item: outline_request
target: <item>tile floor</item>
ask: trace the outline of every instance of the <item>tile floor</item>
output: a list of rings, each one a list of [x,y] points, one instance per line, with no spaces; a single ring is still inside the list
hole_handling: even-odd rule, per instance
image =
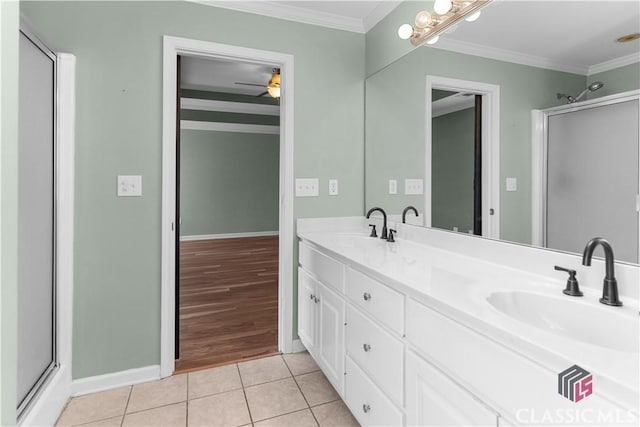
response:
[[[165,427],[182,426],[186,427],[241,426],[358,426],[356,421],[307,352],[275,356],[178,375],[164,379],[77,397],[70,401],[57,422],[57,426],[103,426],[107,427],[160,426]]]

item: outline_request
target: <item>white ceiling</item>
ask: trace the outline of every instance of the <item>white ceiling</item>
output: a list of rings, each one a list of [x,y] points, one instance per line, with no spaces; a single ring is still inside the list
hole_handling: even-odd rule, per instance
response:
[[[475,23],[463,22],[451,33],[442,35],[437,44],[423,48],[444,49],[529,65],[587,75],[640,61],[640,41],[619,44],[614,40],[621,36],[640,31],[640,0],[567,0],[561,1],[539,0],[495,0],[482,11],[482,15]],[[249,1],[191,0],[210,5],[356,32],[366,32],[395,8],[400,2],[381,0],[338,1],[278,0]],[[239,64],[191,58],[184,62],[183,77],[185,87],[208,89],[255,95],[263,91],[261,87],[239,86],[235,82],[267,83],[271,74],[271,67],[252,64]],[[431,2],[415,1],[415,10],[430,6]],[[405,22],[411,23],[415,15],[407,16]],[[394,30],[388,37],[398,37]]]

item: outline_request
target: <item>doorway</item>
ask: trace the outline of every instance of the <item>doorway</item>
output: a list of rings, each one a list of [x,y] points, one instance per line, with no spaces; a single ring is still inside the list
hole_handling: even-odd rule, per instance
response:
[[[280,109],[277,85],[280,80],[280,70],[268,64],[225,59],[201,58],[184,55],[178,57],[179,95],[180,106],[177,123],[177,183],[176,284],[176,372],[183,372],[276,354],[278,350],[279,170]]]
[[[496,85],[454,79],[436,76],[426,76],[425,128],[425,226],[446,229],[499,239],[499,106],[500,88]],[[464,129],[459,125],[462,120],[465,124]]]
[[[294,350],[293,330],[293,245],[294,241],[293,222],[293,85],[293,59],[291,55],[189,39],[165,36],[163,44],[163,183],[162,210],[162,282],[161,305],[161,377],[173,375],[175,368],[176,332],[175,315],[178,308],[176,297],[176,244],[178,233],[178,219],[176,215],[177,177],[176,122],[179,118],[177,99],[177,64],[179,55],[206,59],[216,59],[268,65],[281,70],[281,90],[279,123],[278,222],[278,351],[286,353]],[[252,214],[260,215],[258,206]]]

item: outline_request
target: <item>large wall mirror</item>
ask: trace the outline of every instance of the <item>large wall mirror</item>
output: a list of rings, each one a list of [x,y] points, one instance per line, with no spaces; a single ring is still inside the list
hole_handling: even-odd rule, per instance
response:
[[[616,95],[640,89],[640,40],[620,44],[616,38],[640,32],[640,5],[631,1],[550,2],[528,1],[499,1],[486,7],[478,21],[461,23],[455,31],[442,36],[436,45],[418,47],[366,78],[366,207],[381,206],[390,214],[400,214],[406,206],[415,206],[420,213],[417,221],[409,216],[414,224],[579,253],[589,238],[599,234],[612,242],[618,260],[638,264],[640,219],[638,215],[639,163],[638,93],[617,100]],[[579,119],[598,125],[574,138],[573,146],[563,143],[574,133],[570,126],[583,129]],[[587,224],[579,231],[563,233],[571,236],[559,243],[557,238],[573,222]],[[547,210],[565,213],[564,223],[546,218]],[[576,214],[566,214],[567,193],[573,197]],[[416,11],[404,19],[410,23],[424,4],[412,2]],[[582,94],[579,102],[567,107],[567,101]],[[592,104],[604,99],[614,99],[606,105]],[[624,110],[624,120],[613,121]],[[594,219],[587,222],[587,210]],[[614,191],[616,198],[604,197]],[[617,172],[624,165],[624,173]]]

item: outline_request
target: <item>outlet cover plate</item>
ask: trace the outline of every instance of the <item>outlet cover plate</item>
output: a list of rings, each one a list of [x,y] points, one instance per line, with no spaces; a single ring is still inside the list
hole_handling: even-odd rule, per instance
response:
[[[397,180],[393,179],[390,179],[388,183],[389,186],[388,193],[392,195],[397,194]]]
[[[338,180],[336,179],[330,179],[329,182],[329,195],[338,195]]]

